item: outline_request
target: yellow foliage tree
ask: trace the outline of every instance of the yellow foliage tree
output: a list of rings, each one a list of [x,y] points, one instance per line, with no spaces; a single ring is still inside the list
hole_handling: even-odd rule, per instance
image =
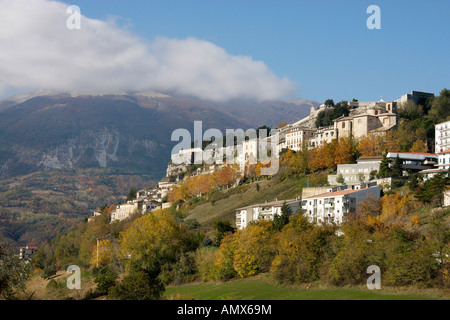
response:
[[[166,210],[156,210],[151,214],[143,216],[135,220],[131,226],[120,235],[120,255],[130,261],[134,261],[140,263],[157,263],[164,264],[165,261],[175,259],[176,255],[183,243],[183,233],[185,233],[176,222],[174,218]]]
[[[245,229],[240,231],[235,234],[235,241],[236,245],[234,255],[233,266],[239,276],[244,277],[252,276],[264,271],[268,271],[272,260],[275,255],[276,247],[275,240],[272,234],[269,230],[271,224],[265,221],[261,221],[257,224],[249,226]]]
[[[109,265],[113,256],[114,252],[114,248],[112,243],[108,240],[99,240],[93,251],[92,256],[90,263],[91,267],[98,266],[105,266]]]
[[[385,140],[384,140],[383,136],[377,134],[371,133],[370,133],[360,140],[357,149],[360,153],[361,157],[365,157],[382,156],[386,148]]]
[[[385,141],[387,152],[400,152],[401,150],[401,142],[398,131],[394,130],[391,130],[386,133]]]
[[[415,204],[413,200],[413,196],[409,194],[402,196],[399,193],[385,194],[380,200],[382,205],[381,214],[379,217],[379,220],[387,224],[393,224],[401,222],[403,217],[415,207]]]
[[[409,151],[411,152],[424,153],[428,152],[428,148],[426,143],[422,140],[421,139],[417,139],[413,144],[410,150]]]
[[[334,153],[335,155],[334,164],[340,164],[351,163],[354,159],[353,160],[354,155],[354,151],[352,145],[352,144],[349,138],[340,138],[337,142]]]

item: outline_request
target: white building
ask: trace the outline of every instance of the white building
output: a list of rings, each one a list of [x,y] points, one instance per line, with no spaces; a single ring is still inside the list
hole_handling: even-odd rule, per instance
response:
[[[160,181],[158,183],[158,187],[159,193],[161,198],[163,198],[167,195],[174,185],[176,185],[176,182],[170,181],[170,179],[166,177],[167,178],[164,178]]]
[[[450,121],[446,121],[435,126],[435,151],[436,153],[440,153],[445,151],[450,150]]]
[[[436,168],[421,171],[418,173],[423,174],[424,178],[424,180],[432,179],[435,175],[439,174],[448,175],[448,173],[450,169],[450,150],[446,150],[448,151],[439,152],[437,156],[438,156],[437,162],[436,164]]]
[[[285,200],[262,203],[263,204],[257,204],[236,209],[236,227],[239,229],[243,229],[247,227],[249,223],[253,221],[257,221],[263,219],[271,221],[275,215],[281,215],[281,208],[285,201],[288,206],[291,209],[292,213],[296,213],[300,207],[300,199],[292,199],[290,200]]]
[[[450,169],[450,149],[446,150],[448,151],[439,152],[438,155],[438,162],[437,167],[440,169],[446,169],[446,170]]]
[[[312,148],[323,145],[323,144],[328,143],[337,138],[336,130],[333,125],[328,127],[322,127],[316,130],[314,134],[314,138],[310,141],[310,147]]]
[[[436,154],[428,153],[406,152],[389,152],[387,155],[390,161],[390,167],[393,168],[393,163],[398,156],[402,164],[402,169],[406,171],[415,172],[419,172],[423,170],[431,169],[435,166],[438,161],[438,157]]]
[[[355,186],[351,189],[344,189],[348,186],[331,188],[329,192],[302,199],[302,208],[311,222],[319,224],[328,223],[342,224],[350,214],[356,212],[359,202],[364,201],[368,195],[372,195],[379,200],[380,196],[380,186],[369,186],[362,184],[359,186]]]
[[[302,148],[303,143],[310,140],[314,138],[314,135],[316,131],[315,129],[311,129],[303,127],[293,127],[286,132],[285,137],[285,147],[294,151],[300,151]]]
[[[336,181],[341,174],[344,179],[344,185],[351,185],[360,184],[364,182],[368,182],[371,178],[370,173],[378,173],[383,157],[362,157],[358,159],[356,164],[337,164],[337,175],[328,175],[328,183],[331,185],[336,185],[340,184]]]
[[[129,217],[137,210],[138,210],[138,202],[130,201],[129,202],[125,204],[121,204],[116,206],[116,209],[111,212],[111,223],[117,220],[117,221],[121,221]]]
[[[445,191],[444,194],[444,206],[450,206],[450,189],[449,189]]]

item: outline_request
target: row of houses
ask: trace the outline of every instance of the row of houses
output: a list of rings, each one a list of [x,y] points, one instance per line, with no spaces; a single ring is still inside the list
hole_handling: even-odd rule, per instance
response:
[[[359,203],[364,200],[370,195],[376,199],[380,199],[380,187],[375,183],[370,184],[364,184],[349,186],[330,187],[326,192],[304,198],[298,198],[286,200],[280,200],[247,206],[236,209],[236,227],[239,229],[245,229],[252,221],[258,221],[262,219],[270,221],[277,215],[281,215],[281,208],[285,203],[290,209],[294,213],[301,209],[311,222],[319,224],[330,223],[340,224],[344,222],[353,214],[355,214]]]
[[[357,139],[359,139],[370,133],[384,134],[389,130],[396,127],[398,123],[398,118],[396,105],[395,101],[385,103],[384,101],[368,106],[364,113],[357,113],[347,116],[342,116],[334,120],[334,125],[326,127],[315,128],[311,128],[301,125],[301,121],[288,127],[281,132],[282,139],[280,143],[280,150],[286,148],[294,151],[298,151],[302,149],[304,143],[306,143],[308,148],[313,148],[330,142],[334,139],[351,136]],[[353,101],[353,106],[357,103]],[[352,105],[349,102],[349,107]]]
[[[359,204],[370,196],[376,199],[380,198],[381,188],[387,184],[391,187],[393,181],[389,178],[374,178],[379,171],[383,157],[368,157],[358,159],[356,164],[341,164],[337,166],[337,174],[328,176],[328,183],[333,186],[323,192],[302,198],[269,202],[252,205],[236,209],[236,228],[241,229],[246,228],[250,222],[262,219],[273,220],[274,216],[281,214],[281,208],[285,202],[291,209],[293,213],[301,209],[311,222],[320,224],[327,223],[334,223],[338,224],[345,222],[347,218],[357,211]],[[386,155],[391,167],[396,159],[400,159],[401,164],[404,174],[419,173],[427,180],[438,174],[448,175],[450,167],[450,120],[436,125],[436,147],[437,153],[395,152],[390,152]],[[450,206],[450,189],[444,192],[444,206]],[[339,176],[342,176],[341,183],[337,181]],[[303,189],[304,194],[309,193],[307,189]]]
[[[178,182],[176,181],[172,181],[167,177],[158,182],[157,188],[149,188],[137,191],[135,198],[123,204],[119,204],[111,213],[111,224],[115,221],[121,221],[128,218],[135,213],[144,213],[152,212],[159,209],[164,209],[171,206],[170,202],[165,201],[167,195],[172,186]]]
[[[246,163],[259,157],[261,152],[267,151],[266,154],[277,154],[284,149],[289,149],[295,151],[301,150],[304,144],[309,148],[313,148],[343,137],[352,137],[356,139],[360,139],[371,133],[384,134],[398,125],[398,104],[413,101],[417,103],[421,103],[434,94],[425,92],[413,91],[394,101],[386,102],[382,100],[373,102],[362,102],[352,101],[346,103],[351,113],[347,116],[342,116],[334,120],[332,126],[315,128],[315,120],[320,112],[330,108],[322,104],[318,109],[312,106],[309,116],[294,123],[286,125],[278,130],[277,141],[272,144],[273,137],[243,139],[241,144],[224,147],[220,146],[207,157],[213,159],[212,163],[220,164],[225,163],[224,158],[230,159],[230,154],[233,159],[233,163],[239,163],[243,172]],[[170,166],[170,174],[177,170],[185,171],[183,164],[201,163],[211,159],[205,159],[205,152],[200,148],[189,148],[180,150],[171,156],[171,162],[182,166]],[[450,137],[442,139],[450,145]],[[263,145],[267,150],[260,149]],[[445,132],[445,137],[450,133]]]

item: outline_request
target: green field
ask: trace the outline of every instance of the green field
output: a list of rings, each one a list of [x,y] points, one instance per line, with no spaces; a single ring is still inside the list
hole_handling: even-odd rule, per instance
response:
[[[169,298],[204,300],[220,300],[224,299],[239,300],[424,300],[449,299],[450,297],[436,291],[431,292],[414,290],[400,292],[396,292],[392,289],[371,290],[363,288],[300,288],[289,286],[280,286],[270,280],[268,276],[258,276],[258,277],[215,284],[213,283],[191,284],[179,286],[171,286],[166,288],[165,297]]]

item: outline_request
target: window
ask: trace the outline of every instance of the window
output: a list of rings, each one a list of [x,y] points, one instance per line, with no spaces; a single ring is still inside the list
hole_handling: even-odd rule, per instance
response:
[[[345,123],[342,123],[342,128],[345,128]]]

